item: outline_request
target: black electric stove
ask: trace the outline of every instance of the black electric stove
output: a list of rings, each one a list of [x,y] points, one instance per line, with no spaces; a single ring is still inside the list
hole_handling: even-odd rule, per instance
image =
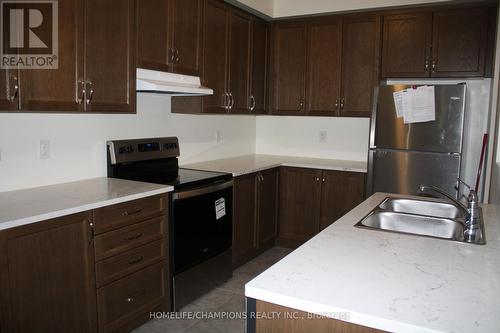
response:
[[[169,245],[171,280],[173,300],[173,308],[177,310],[231,277],[232,215],[232,190],[233,182],[231,174],[179,168],[178,164],[179,146],[177,137],[109,141],[107,144],[108,177],[169,185],[174,186],[174,190],[170,195],[169,224]]]

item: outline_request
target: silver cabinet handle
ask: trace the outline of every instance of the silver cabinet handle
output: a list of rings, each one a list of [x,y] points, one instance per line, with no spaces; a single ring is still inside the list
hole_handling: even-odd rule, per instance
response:
[[[302,111],[304,107],[304,101],[305,100],[301,99],[299,101],[299,109],[297,110]]]
[[[229,110],[232,110],[233,107],[235,102],[234,98],[231,92],[229,92],[229,96],[230,100]]]
[[[126,302],[130,303],[134,301],[134,298],[132,297],[128,297],[127,299],[126,297]]]
[[[16,75],[10,75],[9,77],[9,81],[7,85],[7,98],[10,102],[14,102],[17,98],[19,93],[19,89],[18,78]],[[14,91],[12,95],[10,95],[9,88],[10,84],[10,80],[11,78],[14,82]]]
[[[222,96],[222,101],[223,105],[222,106],[225,110],[229,110],[230,106],[230,97],[229,93],[225,92]]]
[[[322,182],[325,182],[327,180],[324,178],[322,178]]]
[[[437,67],[436,64],[436,60],[432,60],[432,66],[431,64],[432,72],[435,72]]]
[[[179,51],[176,47],[175,52],[175,63],[178,64],[180,60],[179,53]]]
[[[175,52],[174,48],[169,48],[170,59],[170,63],[173,64],[174,64],[176,59],[175,56]]]
[[[87,81],[87,83],[89,86],[89,96],[87,100],[86,99],[86,103],[87,105],[91,104],[93,96],[94,91],[93,87],[93,83],[91,81]]]
[[[86,91],[85,88],[85,82],[82,80],[78,80],[77,83],[77,96],[76,100],[77,104],[82,104],[85,98]],[[80,97],[78,97],[78,87],[81,87],[81,93]]]
[[[425,63],[424,67],[426,73],[427,72],[429,71],[429,60],[427,59],[426,58]]]
[[[255,99],[253,95],[250,95],[249,97],[250,101],[250,105],[249,109],[252,113],[254,111],[256,104]]]
[[[316,179],[316,182],[319,182],[320,180],[320,178],[318,176]]]
[[[340,101],[340,110],[342,111],[344,107],[345,103],[345,99],[343,98],[341,98]]]

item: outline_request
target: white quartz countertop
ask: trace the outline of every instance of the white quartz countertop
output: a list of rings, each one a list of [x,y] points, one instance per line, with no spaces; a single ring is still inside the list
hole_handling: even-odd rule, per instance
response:
[[[467,244],[437,239],[357,228],[353,226],[385,198],[392,195],[377,193],[276,264],[245,285],[245,296],[316,314],[320,314],[373,328],[399,333],[414,332],[499,332],[500,326],[500,213],[494,205],[483,205],[487,245]],[[341,314],[348,312],[348,318],[342,319]]]
[[[181,167],[203,170],[232,173],[234,177],[263,170],[281,166],[299,167],[332,170],[336,170],[367,173],[367,162],[327,159],[311,158],[291,156],[265,155],[259,154],[253,155],[246,155],[197,163],[185,164]]]
[[[80,181],[6,192],[0,192],[0,230],[37,222],[58,217],[94,209],[101,207],[173,191],[173,187],[168,186],[103,177]]]

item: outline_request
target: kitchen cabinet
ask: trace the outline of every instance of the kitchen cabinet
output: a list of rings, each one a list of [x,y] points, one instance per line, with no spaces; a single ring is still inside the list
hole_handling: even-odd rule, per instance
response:
[[[365,174],[356,172],[336,171],[324,170],[322,175],[321,198],[321,211],[320,230],[324,229],[344,215],[359,204],[364,200],[365,184]]]
[[[251,50],[252,42],[251,37],[252,19],[250,15],[238,10],[231,10],[230,21],[229,75],[228,80],[230,103],[229,113],[249,113],[250,101],[249,102],[250,90],[250,78]]]
[[[252,58],[251,85],[249,101],[250,104],[249,109],[252,114],[266,114],[268,110],[267,106],[268,88],[268,77],[269,39],[269,26],[267,22],[261,19],[253,18],[252,45]]]
[[[271,43],[273,48],[271,62],[271,82],[272,88],[271,93],[272,113],[286,115],[304,115],[305,111],[305,92],[307,57],[307,27],[306,23],[301,21],[297,22],[296,21],[284,23],[280,22],[273,25],[272,30],[272,39]]]
[[[95,112],[122,112],[126,113],[135,112],[135,101],[136,97],[135,84],[135,34],[134,30],[135,24],[134,0],[85,0],[84,24],[85,28],[85,53],[83,58],[85,63],[84,75],[85,85],[85,105],[86,111]]]
[[[279,169],[275,168],[247,175],[239,176],[235,178],[233,193],[234,210],[233,221],[233,266],[238,266],[254,257],[262,251],[274,245],[274,241],[277,235],[278,191]]]
[[[137,10],[137,67],[154,70],[166,71],[189,75],[199,75],[201,63],[202,10],[203,4],[202,0],[150,0],[146,1],[136,1]]]
[[[281,169],[280,178],[279,234],[278,244],[285,246],[293,246],[301,244],[318,233],[320,220],[321,198],[321,178],[322,174],[321,170],[313,169],[291,168],[286,167]]]
[[[93,241],[91,235],[91,212],[85,212],[2,231],[0,235],[0,244],[1,248],[0,265],[2,307],[0,324],[2,332],[97,332],[95,303],[96,301],[94,267]]]
[[[204,85],[214,89],[213,96],[203,96],[203,112],[210,113],[249,113],[250,76],[251,54],[251,27],[252,19],[250,15],[217,1],[211,0],[206,0],[204,14],[203,73],[202,78]]]
[[[382,71],[382,78],[401,77],[479,77],[486,75],[485,70],[489,18],[488,8],[477,8],[443,9],[442,10],[413,12],[401,14],[392,14],[384,16]]]
[[[204,85],[211,88],[214,92],[212,96],[203,96],[203,113],[227,113],[229,103],[228,88],[228,81],[229,31],[229,22],[230,8],[219,1],[213,0],[205,0],[204,4],[203,37],[203,53],[202,80]]]
[[[277,23],[273,29],[273,39],[272,86],[273,114],[282,114],[328,116],[369,117],[371,112],[373,96],[373,89],[379,82],[380,15],[365,14],[338,17],[332,16],[291,23]]]
[[[322,19],[309,23],[308,28],[307,68],[306,107],[306,113],[312,115],[337,115],[339,104],[340,95],[342,32],[342,23],[341,19],[329,18],[331,19]]]
[[[341,92],[338,107],[340,116],[349,117],[370,117],[373,105],[374,89],[379,83],[381,19],[379,15],[358,15],[344,18],[343,23],[342,52],[342,59]]]
[[[364,198],[365,174],[348,172],[286,167],[282,167],[280,173],[279,233],[278,244],[289,247],[296,247],[309,239],[359,204]]]
[[[83,100],[79,102],[77,91],[83,79],[83,59],[84,35],[82,13],[84,12],[83,1],[79,0],[61,0],[57,2],[59,22],[58,27],[59,39],[58,69],[28,69],[20,70],[20,88],[22,92],[20,96],[21,109],[25,111],[60,111],[75,112],[84,110]],[[105,58],[99,54],[97,60],[102,62]],[[118,59],[124,54],[116,54]]]

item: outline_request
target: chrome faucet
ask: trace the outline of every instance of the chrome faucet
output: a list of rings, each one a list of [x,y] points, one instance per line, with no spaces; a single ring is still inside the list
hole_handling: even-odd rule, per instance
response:
[[[422,193],[432,191],[438,193],[443,196],[464,212],[466,217],[464,223],[464,239],[466,242],[479,243],[484,243],[484,229],[481,212],[476,191],[460,179],[457,180],[470,190],[467,200],[467,206],[443,190],[434,186],[422,185],[419,186],[419,192]]]

